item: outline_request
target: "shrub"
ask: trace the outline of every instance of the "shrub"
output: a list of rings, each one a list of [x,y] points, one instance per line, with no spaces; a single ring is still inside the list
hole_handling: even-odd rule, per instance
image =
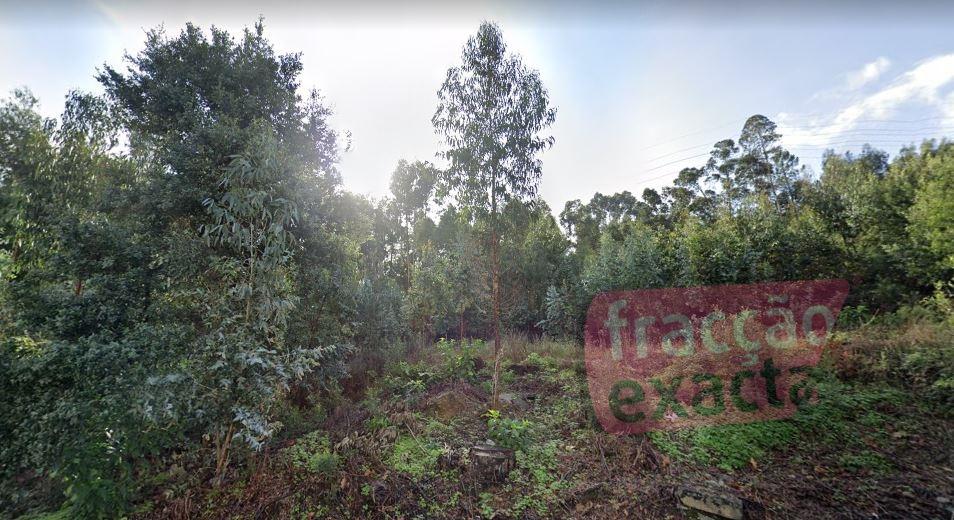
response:
[[[418,363],[412,364],[405,361],[400,361],[383,380],[383,385],[387,390],[396,395],[408,397],[415,396],[425,390],[428,385],[437,379],[437,374],[424,363]]]
[[[331,475],[337,470],[339,459],[338,455],[331,448],[329,439],[326,433],[315,431],[303,436],[292,446],[284,450],[291,463],[295,468],[317,475]]]
[[[896,388],[916,393],[920,396],[941,415],[951,415],[954,410],[954,348],[954,324],[944,322],[940,323],[918,319],[905,321],[905,325],[898,327],[879,326],[866,328],[857,334],[857,338],[849,343],[849,349],[842,363],[842,369],[852,375],[870,381],[882,381]]]
[[[435,346],[440,353],[442,358],[442,363],[439,376],[442,379],[449,379],[474,380],[476,377],[476,367],[475,362],[478,346],[473,343],[453,341],[442,337]]]
[[[844,450],[863,448],[859,432],[866,429],[880,429],[885,421],[884,416],[874,409],[878,408],[902,406],[907,398],[903,392],[889,387],[851,387],[835,379],[832,374],[817,368],[812,374],[818,388],[819,402],[802,408],[790,419],[714,426],[672,432],[655,431],[648,434],[656,447],[674,460],[688,461],[706,465],[712,464],[728,471],[740,469],[753,460],[760,460],[774,450],[802,442],[814,445],[819,443]]]
[[[891,470],[892,466],[890,462],[880,454],[867,450],[856,454],[848,453],[844,454],[839,457],[839,464],[845,468],[854,471],[866,470],[876,473],[883,473]]]
[[[518,419],[502,418],[499,410],[489,410],[485,415],[487,419],[488,432],[490,437],[496,444],[508,449],[521,450],[525,450],[530,440],[529,432],[532,424],[529,420],[524,419],[516,420]]]
[[[142,457],[156,454],[173,443],[180,425],[154,421],[144,406],[142,382],[171,350],[168,346],[181,343],[183,336],[180,329],[140,326],[119,341],[109,341],[95,336],[75,342],[54,342],[38,346],[21,337],[0,343],[0,389],[6,398],[0,409],[0,431],[4,436],[0,448],[0,509],[17,512],[33,498],[12,485],[17,474],[34,472],[42,478],[50,478],[60,484],[75,515],[94,518],[122,514],[135,494],[134,475],[142,468]],[[55,505],[52,496],[45,505]]]

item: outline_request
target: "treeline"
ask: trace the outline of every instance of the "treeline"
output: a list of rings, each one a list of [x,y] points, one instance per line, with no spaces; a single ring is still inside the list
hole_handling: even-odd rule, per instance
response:
[[[579,334],[586,305],[596,293],[617,288],[687,286],[779,280],[845,278],[852,284],[848,304],[876,314],[914,303],[936,290],[950,292],[954,265],[952,225],[954,216],[954,144],[927,140],[918,148],[905,148],[890,162],[887,153],[866,146],[860,154],[826,152],[820,175],[814,176],[781,146],[775,123],[757,114],[746,121],[737,141],[728,139],[716,143],[706,164],[681,170],[671,185],[660,190],[646,189],[639,200],[627,191],[609,196],[597,194],[587,203],[568,201],[559,218],[574,244],[569,256],[578,267],[577,276],[565,280],[565,285],[549,289],[543,327],[552,334]]]
[[[106,96],[71,93],[59,120],[43,119],[31,94],[21,90],[0,105],[0,375],[0,465],[3,469],[0,509],[19,513],[65,494],[77,516],[111,515],[123,510],[153,472],[186,455],[206,469],[213,485],[223,479],[231,462],[261,447],[280,428],[275,411],[292,387],[315,393],[342,378],[351,355],[426,346],[436,338],[493,338],[497,330],[576,339],[590,298],[602,290],[836,277],[852,282],[851,305],[874,312],[917,301],[935,291],[949,291],[954,265],[954,144],[927,142],[894,157],[870,148],[858,155],[827,153],[821,175],[811,176],[781,144],[774,124],[762,115],[747,120],[738,139],[717,142],[707,163],[682,170],[671,186],[635,196],[628,192],[567,203],[558,216],[535,194],[542,167],[535,155],[553,141],[544,132],[555,116],[537,76],[506,50],[497,27],[484,23],[441,88],[434,125],[446,144],[436,163],[401,161],[391,175],[390,196],[377,200],[343,191],[337,166],[340,137],[327,125],[331,112],[316,92],[300,93],[300,56],[275,54],[259,23],[236,39],[216,28],[207,33],[191,25],[175,36],[149,32],[145,48],[122,71],[106,66],[97,74]]]

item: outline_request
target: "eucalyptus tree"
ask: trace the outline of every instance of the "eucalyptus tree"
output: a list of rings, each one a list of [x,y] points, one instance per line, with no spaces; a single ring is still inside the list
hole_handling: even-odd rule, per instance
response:
[[[738,156],[739,148],[731,138],[718,141],[714,144],[709,159],[704,167],[707,176],[706,180],[718,186],[722,207],[731,214],[744,192],[744,187],[735,176],[739,160]]]
[[[392,195],[391,204],[400,225],[400,254],[402,265],[401,279],[405,290],[410,287],[411,267],[414,260],[412,238],[417,222],[426,217],[430,202],[437,179],[438,171],[432,164],[426,161],[409,162],[402,159],[398,163],[391,177],[390,188]]]
[[[783,148],[780,141],[782,136],[777,132],[777,125],[764,115],[753,115],[745,122],[738,141],[742,153],[738,163],[737,175],[748,190],[769,197],[778,212],[787,207],[797,210],[796,180],[800,174],[804,173],[804,168],[799,166],[798,158]]]
[[[453,193],[461,206],[472,209],[477,217],[487,219],[490,236],[494,343],[493,407],[497,403],[500,354],[500,314],[499,221],[502,208],[511,199],[528,200],[536,195],[541,173],[541,162],[537,155],[553,144],[553,137],[541,135],[555,120],[556,110],[550,106],[548,95],[537,71],[527,68],[518,55],[508,54],[499,26],[485,21],[464,46],[461,65],[449,69],[445,80],[438,93],[439,105],[432,119],[436,132],[442,136],[444,148],[441,154],[449,163],[440,177],[441,194]]]
[[[478,233],[471,221],[470,212],[458,210],[454,205],[450,205],[442,212],[434,234],[434,240],[441,254],[449,258],[447,279],[454,289],[454,300],[456,319],[456,334],[448,327],[446,332],[450,335],[455,335],[462,341],[467,337],[468,333],[481,330],[486,320],[486,309],[482,304],[489,300],[489,286],[486,265],[481,259]]]
[[[216,452],[215,479],[220,480],[228,464],[233,440],[237,435],[253,448],[269,436],[274,426],[267,415],[277,392],[303,376],[326,352],[321,347],[309,348],[289,343],[287,333],[288,318],[297,303],[292,284],[291,261],[297,249],[297,240],[291,231],[299,219],[298,205],[284,194],[297,164],[283,153],[274,132],[265,126],[250,143],[247,151],[235,157],[222,174],[223,194],[203,201],[212,219],[202,227],[203,236],[217,253],[210,262],[216,277],[198,292],[206,310],[204,324],[211,333],[204,336],[187,362],[186,376],[195,381],[199,401],[190,404],[212,434]]]
[[[299,54],[276,54],[260,22],[237,38],[216,27],[207,32],[191,24],[174,37],[157,30],[148,32],[143,51],[128,57],[125,70],[105,66],[97,77],[125,123],[131,155],[153,166],[157,172],[148,178],[140,211],[162,242],[154,263],[162,267],[165,284],[179,297],[178,306],[186,310],[194,338],[183,361],[156,381],[192,381],[192,385],[157,385],[156,400],[169,399],[155,410],[170,410],[216,446],[216,478],[226,470],[234,440],[255,448],[272,431],[273,405],[281,390],[340,347],[352,306],[345,293],[356,284],[356,248],[345,236],[350,226],[337,172],[338,136],[328,125],[329,111],[315,91],[303,96],[298,88],[302,64]]]
[[[681,207],[707,221],[712,221],[715,203],[715,193],[711,188],[704,186],[705,169],[701,168],[690,167],[682,169],[673,183],[673,187],[668,189],[672,199],[681,199],[684,203]]]
[[[772,157],[781,148],[778,142],[781,137],[777,132],[776,124],[763,115],[753,115],[747,119],[741,131],[738,143],[741,151],[738,167],[737,174],[749,190],[764,193],[772,192],[774,188],[772,180],[773,176]],[[771,193],[773,200],[775,194]]]
[[[594,251],[598,248],[600,228],[600,222],[597,217],[593,215],[592,205],[583,203],[578,199],[566,202],[563,211],[559,214],[560,222],[568,235],[574,242],[574,248],[577,253],[584,254]]]

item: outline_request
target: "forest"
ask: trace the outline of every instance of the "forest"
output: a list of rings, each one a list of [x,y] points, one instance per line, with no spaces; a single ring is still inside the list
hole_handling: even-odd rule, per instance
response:
[[[898,150],[826,151],[821,172],[802,166],[768,117],[754,114],[695,166],[673,171],[667,186],[631,194],[640,172],[619,172],[620,191],[551,208],[538,196],[552,124],[560,115],[538,73],[489,21],[478,27],[435,90],[434,130],[442,144],[430,160],[401,159],[390,173],[390,196],[376,199],[344,190],[339,163],[349,141],[331,127],[333,101],[301,87],[302,56],[275,52],[261,20],[240,35],[195,26],[147,32],[144,50],[94,72],[104,94],[70,92],[60,118],[44,118],[30,90],[16,90],[0,106],[0,517],[49,518],[683,518],[679,489],[712,484],[742,497],[746,517],[949,518],[954,499],[954,141],[929,139]],[[847,279],[851,290],[838,321],[837,344],[817,370],[819,401],[790,419],[623,436],[603,433],[588,403],[582,348],[587,307],[597,294],[617,290],[823,279]],[[487,477],[475,469],[475,447],[489,439],[513,454],[506,474]]]

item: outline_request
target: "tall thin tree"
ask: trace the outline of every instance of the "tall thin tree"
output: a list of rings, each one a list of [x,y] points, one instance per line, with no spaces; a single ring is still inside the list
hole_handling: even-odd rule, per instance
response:
[[[494,366],[492,407],[496,407],[499,392],[500,338],[500,301],[499,226],[500,214],[506,202],[513,199],[528,200],[536,195],[541,173],[540,152],[552,145],[553,137],[540,135],[555,120],[556,110],[550,106],[548,96],[537,71],[526,68],[518,55],[508,54],[499,26],[490,22],[483,22],[476,35],[469,38],[463,50],[461,66],[450,68],[438,94],[439,104],[432,121],[437,133],[443,137],[444,148],[441,154],[450,163],[440,176],[441,194],[453,193],[461,206],[472,208],[476,217],[488,219],[490,233],[494,342]]]

